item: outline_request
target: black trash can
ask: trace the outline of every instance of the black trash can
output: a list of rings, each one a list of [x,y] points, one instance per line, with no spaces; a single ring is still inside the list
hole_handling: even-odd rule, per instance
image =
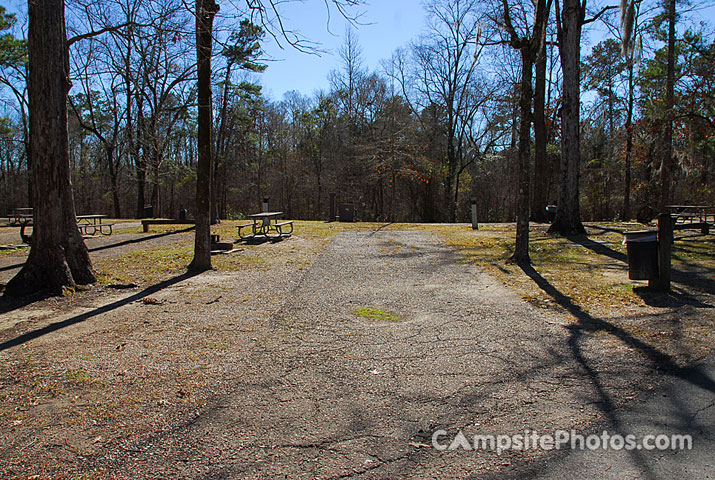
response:
[[[153,210],[153,206],[151,205],[145,205],[144,208],[144,218],[152,218],[154,217]]]
[[[340,204],[339,209],[339,222],[353,222],[355,218],[355,208],[354,204],[348,203],[343,203],[345,204]]]
[[[547,219],[549,223],[552,223],[555,219],[558,208],[556,205],[547,205],[545,208]]]
[[[180,208],[178,214],[179,212],[178,219],[184,221],[185,221],[187,217],[187,210],[183,208]]]
[[[657,231],[646,230],[642,231],[626,232],[624,242],[626,243],[628,260],[629,274],[629,279],[634,280],[653,280],[657,279],[659,275],[658,260],[658,246]]]

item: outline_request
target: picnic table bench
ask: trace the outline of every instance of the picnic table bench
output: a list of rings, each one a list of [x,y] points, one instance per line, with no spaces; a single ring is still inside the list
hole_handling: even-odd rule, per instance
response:
[[[107,217],[106,215],[76,215],[77,223],[77,227],[81,235],[95,235],[99,233],[103,235],[111,235],[112,231],[113,223],[103,223],[102,220]],[[21,227],[20,234],[23,243],[30,244],[33,236],[25,233],[27,227],[33,224],[33,216],[25,214],[17,219]]]
[[[25,207],[21,208],[15,208],[8,216],[8,220],[10,225],[20,225],[25,222],[29,219],[31,220],[33,216],[33,208],[29,207]]]
[[[703,235],[709,234],[710,228],[715,226],[715,207],[699,205],[669,205],[665,207],[673,220],[673,230],[696,229],[700,229]]]
[[[76,215],[78,229],[82,235],[95,235],[99,233],[103,235],[111,235],[112,233],[113,223],[103,223],[103,219],[107,217],[106,215]]]
[[[283,212],[263,212],[247,216],[252,220],[252,222],[243,224],[237,226],[239,239],[244,240],[254,238],[258,236],[263,236],[267,238],[281,238],[290,236],[293,231],[293,220],[278,221]],[[250,234],[241,233],[243,229],[250,229]]]

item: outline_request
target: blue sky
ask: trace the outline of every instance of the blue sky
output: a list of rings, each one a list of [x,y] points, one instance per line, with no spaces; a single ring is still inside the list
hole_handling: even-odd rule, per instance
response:
[[[327,53],[319,56],[302,53],[286,45],[282,51],[269,37],[263,46],[267,54],[277,60],[269,62],[267,70],[260,76],[264,94],[275,100],[280,100],[286,91],[296,90],[308,96],[317,90],[329,88],[328,73],[339,66],[340,62],[337,50],[342,43],[347,23],[336,11],[332,10],[329,24],[325,3],[321,0],[310,0],[304,3],[284,4],[283,19],[288,28],[299,31],[310,40],[320,42]],[[380,60],[389,58],[396,49],[406,45],[420,33],[424,25],[424,10],[419,0],[368,0],[367,4],[355,11],[364,13],[355,29],[363,54],[364,67],[371,71],[378,69]]]
[[[260,76],[264,95],[274,100],[280,100],[287,91],[296,90],[305,95],[310,95],[320,89],[329,90],[328,72],[339,67],[341,61],[336,51],[342,43],[347,22],[333,9],[329,22],[324,0],[307,0],[293,3],[289,2],[282,5],[283,19],[287,28],[300,31],[304,37],[320,43],[328,53],[319,56],[302,53],[287,45],[281,50],[271,38],[267,37],[263,48],[275,61],[268,62],[268,69]],[[378,69],[380,60],[389,58],[397,48],[405,46],[422,32],[425,25],[425,15],[421,0],[367,0],[366,5],[355,11],[364,13],[360,20],[361,25],[355,27],[359,43],[363,50],[364,67],[371,71]],[[591,28],[582,48],[582,55],[586,57],[593,45],[601,41],[606,33],[603,28],[597,25]],[[692,23],[706,21],[712,27],[715,22],[715,7],[710,7],[690,14]]]

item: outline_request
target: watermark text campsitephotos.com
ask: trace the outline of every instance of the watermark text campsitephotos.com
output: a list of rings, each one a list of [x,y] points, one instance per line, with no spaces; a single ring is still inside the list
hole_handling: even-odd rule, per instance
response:
[[[672,434],[647,434],[639,437],[632,434],[612,434],[605,430],[598,434],[583,435],[573,430],[557,430],[552,434],[541,434],[536,431],[526,430],[522,433],[507,435],[492,435],[476,434],[470,437],[466,436],[461,430],[454,434],[450,434],[445,430],[436,430],[432,436],[432,446],[439,451],[447,451],[462,450],[469,451],[480,450],[495,451],[498,455],[507,450],[555,450],[568,448],[575,450],[692,450],[692,437],[688,435]]]

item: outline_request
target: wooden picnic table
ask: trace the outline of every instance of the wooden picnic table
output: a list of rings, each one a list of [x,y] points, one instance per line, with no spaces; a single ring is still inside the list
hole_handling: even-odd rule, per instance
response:
[[[95,235],[99,233],[103,235],[111,235],[112,231],[113,223],[103,223],[102,220],[108,216],[104,215],[77,215],[76,217],[78,229],[81,235]],[[30,234],[26,234],[25,231],[28,226],[32,226],[32,215],[26,215],[23,217],[19,217],[18,221],[21,227],[20,235],[23,242],[29,244],[31,243],[32,235]]]
[[[667,205],[666,208],[670,214],[673,220],[674,228],[677,229],[700,228],[703,234],[708,234],[711,226],[715,226],[715,207],[704,205]]]
[[[262,212],[248,215],[248,218],[252,220],[252,223],[238,225],[238,235],[241,240],[257,237],[255,236],[263,236],[267,238],[278,238],[290,236],[293,231],[293,221],[278,221],[284,212]],[[246,235],[242,234],[242,229],[251,227],[251,235]],[[274,232],[273,236],[270,232]],[[283,231],[289,229],[288,231]]]
[[[99,215],[94,214],[90,215],[76,215],[78,229],[82,235],[95,235],[100,232],[103,235],[112,235],[112,228],[114,224],[110,223],[103,223],[102,219],[107,218],[107,215]]]
[[[33,215],[33,208],[29,207],[23,207],[19,208],[15,208],[8,217],[9,225],[19,225],[28,221],[32,219]]]

